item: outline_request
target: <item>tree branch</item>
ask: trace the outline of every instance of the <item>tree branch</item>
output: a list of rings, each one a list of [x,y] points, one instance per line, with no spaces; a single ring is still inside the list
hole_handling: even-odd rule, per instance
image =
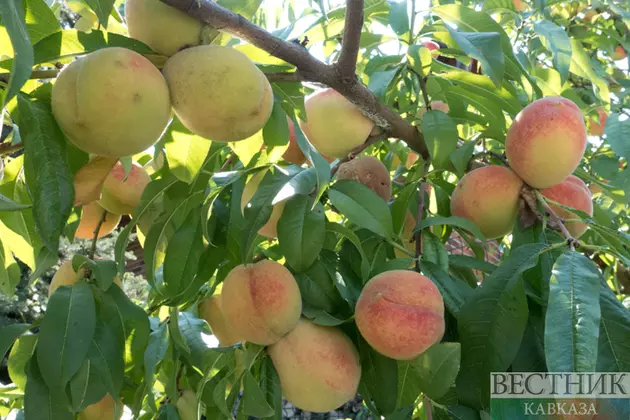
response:
[[[105,220],[107,215],[107,211],[103,208],[102,214],[93,232],[93,237],[91,247],[88,256],[91,259],[93,259],[96,251],[97,240],[98,240],[100,230]]]
[[[294,72],[266,72],[264,73],[270,83],[285,82],[294,82],[309,81],[298,71]]]
[[[52,69],[48,70],[33,70],[29,78],[30,79],[51,79],[56,78],[60,71],[59,69]],[[0,82],[8,83],[11,73],[0,73]]]
[[[376,142],[381,141],[388,137],[382,133],[378,133],[380,134],[370,135],[366,141],[366,142],[352,150],[348,155],[339,161],[336,165],[331,168],[331,177],[335,175],[341,165],[353,159],[364,150]]]
[[[342,45],[338,60],[335,66],[341,79],[350,82],[356,78],[356,65],[360,43],[361,34],[364,20],[364,0],[347,0],[344,31],[343,34]]]
[[[9,142],[6,143],[4,143],[0,144],[0,156],[3,156],[12,154],[17,151],[21,150],[24,146],[24,143],[12,144]]]
[[[423,135],[417,129],[390,108],[380,103],[377,97],[364,85],[356,77],[349,81],[340,77],[336,67],[327,65],[314,57],[299,43],[285,41],[276,37],[237,14],[210,0],[160,0],[164,3],[184,12],[193,17],[217,29],[237,37],[295,66],[305,80],[321,83],[332,88],[344,96],[357,107],[389,136],[401,139],[426,160],[430,157]]]

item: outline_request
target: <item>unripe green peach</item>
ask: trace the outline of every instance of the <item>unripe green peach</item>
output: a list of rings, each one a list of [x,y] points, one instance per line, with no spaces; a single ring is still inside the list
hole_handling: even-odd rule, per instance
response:
[[[233,328],[228,323],[225,318],[222,302],[221,294],[216,294],[199,302],[198,310],[199,316],[208,322],[213,334],[219,342],[219,346],[231,346],[243,340],[236,336]]]
[[[151,179],[146,170],[138,164],[134,162],[128,175],[126,173],[122,164],[119,161],[112,169],[104,182],[100,199],[98,203],[109,212],[120,215],[128,214],[132,214],[135,208],[140,204],[141,200],[142,194],[146,186],[150,183]]]
[[[368,187],[387,202],[391,197],[391,181],[389,172],[380,160],[372,156],[362,156],[341,164],[336,175],[338,180],[348,179],[357,181]]]
[[[80,239],[93,239],[95,230],[104,212],[106,212],[105,218],[100,227],[97,238],[103,237],[111,233],[118,225],[121,219],[121,216],[109,212],[104,209],[96,202],[93,202],[82,207],[81,219],[73,237]]]
[[[278,236],[277,229],[277,224],[281,216],[286,203],[284,200],[273,205],[272,212],[268,221],[259,229],[258,234],[268,238],[275,238]],[[245,186],[242,194],[241,203],[241,210],[243,213],[247,205],[254,196],[259,185],[262,181],[265,175],[266,171],[260,171],[251,177]]]
[[[583,181],[574,175],[570,175],[566,180],[559,184],[541,191],[542,195],[560,204],[583,212],[591,216],[593,215],[593,205],[591,192]],[[579,221],[579,217],[566,210],[559,206],[551,204],[551,207],[558,216],[565,220],[564,224],[574,238],[578,238],[586,231],[587,227],[583,222]],[[569,220],[577,220],[575,221],[567,221]]]
[[[252,343],[263,345],[273,344],[294,328],[301,314],[302,304],[300,291],[296,281],[291,272],[282,265],[274,261],[264,260],[257,263],[237,266],[228,274],[223,283],[222,296],[223,309],[226,321],[233,331],[234,335]]]
[[[181,394],[177,401],[176,405],[178,413],[180,420],[198,420],[198,416],[194,415],[197,413],[197,406],[198,404],[196,395],[193,390],[188,389],[184,389]]]
[[[362,336],[376,351],[388,357],[398,360],[409,360],[417,357],[442,338],[445,329],[443,300],[439,291],[432,281],[420,274],[413,271],[401,270],[395,270],[378,274],[365,285],[357,302],[355,313],[356,324]]]
[[[70,286],[74,284],[85,275],[84,269],[81,269],[77,272],[74,271],[71,260],[70,260],[63,263],[59,268],[53,277],[49,286],[48,296],[50,297],[58,287],[65,286]],[[117,274],[113,282],[122,289],[123,287],[120,277]]]
[[[507,134],[506,141],[506,155],[514,172],[529,185],[535,188],[546,188],[560,183],[576,169],[585,151],[587,135],[583,115],[575,103],[563,97],[547,97],[538,100],[525,107],[515,118]]]
[[[119,413],[116,417],[116,405],[114,399],[107,393],[100,401],[85,408],[82,412],[78,414],[78,420],[119,420],[122,416],[122,402],[119,401]]]
[[[302,128],[309,141],[321,154],[329,157],[344,158],[355,148],[365,143],[374,125],[372,121],[365,117],[357,107],[336,91],[331,88],[318,92],[308,98],[305,103],[307,122],[302,122]]]
[[[52,110],[58,124],[72,143],[83,151],[106,157],[118,157],[136,154],[150,147],[159,139],[171,116],[170,99],[167,85],[159,70],[147,59],[136,52],[123,48],[113,47],[95,51],[78,60],[74,61],[61,72],[52,88]]]
[[[228,142],[246,139],[262,129],[271,115],[273,103],[273,93],[267,78],[245,54],[233,48],[213,45],[207,45],[190,48],[179,52],[167,61],[163,71],[168,83],[175,112],[183,124],[194,133],[213,141]]]
[[[168,56],[172,55],[182,48],[199,45],[201,40],[203,24],[196,19],[176,9],[165,4],[159,0],[127,0],[125,6],[125,15],[130,36],[146,44],[157,53]]]
[[[268,348],[268,352],[278,373],[284,397],[300,409],[313,412],[328,412],[342,405],[356,395],[361,374],[361,369],[357,351],[352,342],[338,328],[317,325],[306,319],[301,319],[292,331],[275,344]]]
[[[476,169],[466,174],[458,183],[451,197],[451,211],[452,215],[468,219],[473,222],[487,239],[494,239],[505,235],[510,232],[514,224],[519,208],[519,197],[523,182],[516,174],[506,167],[493,165]]]

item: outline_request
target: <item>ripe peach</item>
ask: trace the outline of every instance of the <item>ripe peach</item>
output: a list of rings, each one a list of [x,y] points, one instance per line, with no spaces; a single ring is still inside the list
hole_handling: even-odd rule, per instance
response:
[[[121,219],[121,216],[106,211],[97,202],[92,202],[92,203],[82,206],[82,212],[80,221],[75,233],[74,237],[80,239],[93,239],[95,230],[101,218],[104,210],[106,213],[105,219],[99,230],[98,238],[104,237],[112,232],[118,225]]]
[[[574,175],[570,175],[566,180],[559,184],[541,191],[541,194],[553,201],[568,207],[584,212],[591,216],[593,215],[593,206],[591,192],[583,181]],[[579,221],[566,221],[569,220],[579,220],[579,217],[573,214],[569,211],[558,206],[550,203],[552,208],[558,216],[564,219],[566,228],[574,238],[579,238],[587,229],[587,225]]]
[[[361,374],[361,369],[357,351],[350,339],[338,328],[317,325],[306,319],[301,319],[292,331],[275,344],[268,348],[268,352],[278,373],[284,397],[300,409],[313,412],[328,412],[342,405],[356,395]]]
[[[114,400],[110,394],[106,394],[100,401],[85,408],[78,416],[78,420],[111,420],[115,419],[119,420],[122,416],[122,402],[119,401],[119,412],[118,416],[115,416],[116,409],[116,405]]]
[[[259,229],[258,234],[268,238],[275,238],[278,236],[277,229],[277,224],[281,216],[286,203],[283,201],[273,205],[272,213],[268,221]],[[260,171],[251,177],[244,188],[241,200],[241,210],[243,213],[247,205],[254,196],[259,185],[262,181],[265,175],[265,171]]]
[[[368,187],[386,201],[390,200],[392,186],[389,172],[380,160],[372,156],[363,156],[349,161],[341,165],[338,170],[336,176],[338,180],[348,179],[357,181]]]
[[[361,334],[372,348],[385,356],[398,360],[410,360],[420,355],[430,347],[441,340],[445,328],[443,299],[437,287],[426,277],[413,271],[401,270],[393,270],[376,275],[365,285],[357,302],[355,313],[356,324]]]
[[[466,174],[458,183],[451,197],[451,211],[452,215],[465,218],[473,222],[487,239],[494,239],[505,235],[510,232],[515,222],[519,207],[519,197],[522,186],[522,181],[516,174],[506,167],[493,165],[476,169]]]
[[[312,145],[322,154],[329,157],[340,158],[346,157],[351,151],[365,142],[374,126],[373,122],[363,115],[357,107],[336,91],[332,89],[327,89],[318,92],[308,98],[305,102],[307,117],[307,122],[302,122],[302,129]]]
[[[236,336],[256,344],[265,345],[273,344],[294,328],[301,314],[302,304],[300,292],[296,281],[291,272],[282,265],[274,261],[264,260],[257,263],[237,266],[228,274],[223,284],[222,295],[223,309],[226,321]]]
[[[605,131],[605,126],[608,115],[603,107],[599,107],[597,110],[597,117],[595,118],[593,117],[589,118],[589,134],[592,136],[602,136]]]
[[[612,56],[613,60],[617,61],[625,59],[627,55],[625,49],[620,45],[614,49]]]
[[[79,272],[75,272],[72,265],[72,261],[68,260],[61,265],[53,277],[49,286],[48,296],[50,297],[58,287],[65,286],[70,286],[76,283],[80,279],[85,275],[84,270],[80,268]],[[119,276],[117,275],[114,280],[114,283],[118,285],[122,290],[123,286]]]
[[[114,47],[97,50],[70,64],[61,72],[52,88],[52,111],[59,125],[71,142],[80,149],[86,152],[108,157],[121,157],[141,152],[153,145],[159,139],[171,116],[171,108],[168,87],[161,73],[148,59],[133,51],[122,48]]]
[[[431,51],[435,51],[440,49],[440,48],[439,44],[431,40],[427,40],[422,42],[422,45],[429,49]]]
[[[562,97],[547,97],[538,100],[525,107],[515,118],[507,134],[506,143],[506,154],[512,168],[526,183],[535,188],[546,188],[558,184],[571,174],[578,165],[583,156],[586,145],[586,132],[584,118],[580,110],[574,102]]]
[[[151,178],[145,169],[140,165],[134,162],[128,175],[126,173],[122,164],[119,161],[110,172],[104,182],[101,197],[98,203],[111,213],[120,215],[127,214],[132,214],[135,208],[140,204],[143,191],[150,182]]]
[[[231,346],[243,340],[237,337],[232,327],[226,322],[222,303],[221,294],[217,294],[203,300],[199,303],[198,310],[200,317],[206,320],[211,328],[213,334],[218,340],[220,346]]]
[[[442,101],[433,101],[432,100],[431,105],[432,110],[438,110],[447,113],[449,112],[450,108],[448,104]],[[417,115],[418,121],[422,121],[424,115],[427,111],[426,107],[422,107],[418,110]]]
[[[75,206],[79,206],[91,203],[100,199],[103,184],[108,175],[118,160],[115,158],[109,158],[96,156],[80,169],[75,174],[73,178],[75,193]]]
[[[525,10],[526,6],[523,2],[522,0],[512,0],[513,2],[514,7],[516,11],[521,12]]]
[[[294,123],[291,119],[287,117],[287,119],[289,130],[289,142],[288,147],[285,152],[282,156],[284,160],[290,163],[297,165],[302,165],[306,160],[306,158],[299,146],[296,139]]]
[[[125,15],[130,36],[145,43],[157,53],[168,56],[175,54],[181,48],[199,45],[201,41],[203,23],[184,13],[157,0],[127,0],[125,7]]]
[[[273,95],[271,86],[266,77],[246,55],[239,51],[229,47],[213,45],[205,45],[191,48],[178,52],[166,62],[163,71],[169,86],[174,110],[183,124],[194,133],[213,141],[228,142],[246,139],[262,129],[271,115],[273,103]]]

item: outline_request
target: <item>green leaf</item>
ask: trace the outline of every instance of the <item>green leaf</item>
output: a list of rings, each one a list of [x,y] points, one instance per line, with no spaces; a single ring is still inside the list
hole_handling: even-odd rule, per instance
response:
[[[421,45],[411,45],[408,49],[406,57],[409,64],[415,73],[422,76],[427,76],[431,68],[432,58],[431,52],[428,48]]]
[[[147,394],[149,403],[148,405],[152,411],[154,411],[155,405],[154,397],[152,389],[155,381],[155,377],[157,366],[164,358],[169,344],[169,338],[167,324],[163,323],[155,331],[150,334],[148,344],[144,353],[144,365],[145,373],[144,377],[145,385],[145,390]]]
[[[274,412],[274,414],[265,418],[267,420],[282,420],[282,391],[279,377],[271,360],[269,357],[265,357],[262,362],[260,374],[260,386],[265,396],[267,402]]]
[[[473,289],[464,282],[451,277],[448,272],[443,270],[437,265],[428,261],[423,261],[421,264],[421,272],[436,284],[444,300],[446,306],[450,313],[459,318],[461,309],[471,295]]]
[[[313,208],[313,198],[306,196],[294,196],[285,205],[277,226],[279,245],[280,249],[290,267],[297,272],[302,272],[309,268],[317,258],[324,244],[326,227],[326,223],[323,204],[317,202]]]
[[[12,381],[22,390],[26,390],[26,383],[27,379],[26,374],[26,368],[34,352],[37,341],[37,335],[24,335],[16,340],[9,355],[7,363],[8,371]]]
[[[263,0],[219,0],[217,3],[226,8],[236,13],[241,15],[247,19],[251,19],[254,15],[260,6]]]
[[[461,255],[451,254],[449,257],[449,264],[456,267],[464,268],[468,268],[481,271],[490,274],[498,267],[491,263],[469,256],[465,255]]]
[[[338,233],[348,239],[355,247],[358,251],[361,257],[361,277],[364,282],[367,282],[370,272],[370,266],[369,261],[365,252],[362,246],[361,240],[359,238],[352,230],[345,226],[340,224],[329,222],[326,226],[327,231]]]
[[[378,353],[368,345],[364,339],[359,338],[359,351],[361,363],[361,384],[367,388],[376,406],[382,415],[386,415],[392,412],[396,409],[397,399],[397,391],[398,375],[397,362]],[[365,397],[360,386],[360,393]]]
[[[17,95],[23,85],[29,80],[34,62],[33,47],[26,28],[25,19],[24,8],[21,0],[3,0],[0,4],[0,17],[11,41],[16,59],[13,60],[11,68],[11,74],[2,103],[0,103],[0,109],[3,109],[5,104]]]
[[[501,39],[499,33],[493,32],[460,32],[448,26],[446,26],[453,38],[464,52],[471,57],[479,61],[484,74],[488,75],[497,87],[501,85],[505,71],[504,56],[501,47]]]
[[[17,203],[12,200],[4,195],[0,194],[0,212],[8,212],[17,211],[25,209],[32,207],[30,204],[23,204]]]
[[[178,118],[175,116],[163,136],[170,171],[179,179],[189,184],[193,181],[201,169],[212,143],[208,140],[194,134],[184,127]]]
[[[445,395],[454,383],[460,368],[461,350],[460,343],[438,343],[429,348],[426,352],[410,362],[419,375],[420,388],[425,395],[435,401]]]
[[[184,340],[188,349],[188,354],[185,355],[194,366],[204,366],[207,353],[211,348],[203,339],[204,335],[210,334],[210,331],[206,322],[194,316],[188,312],[180,312],[177,319],[180,333]]]
[[[610,94],[608,86],[605,80],[597,74],[597,73],[593,68],[590,58],[579,39],[572,38],[570,41],[572,50],[572,59],[570,69],[571,72],[592,82],[595,94],[604,102],[606,103],[610,102]]]
[[[595,371],[597,355],[600,321],[600,308],[599,304],[600,286],[603,277],[593,262],[582,254],[574,251],[568,251],[559,257],[554,265],[550,282],[549,300],[547,308],[545,323],[545,352],[548,371],[567,372],[590,372]]]
[[[124,347],[119,343],[115,333],[107,324],[99,321],[97,324],[88,353],[88,357],[91,362],[91,369],[96,373],[100,384],[104,385],[108,393],[113,396],[119,395],[121,389],[123,384],[124,374],[124,358],[123,351]]]
[[[71,379],[67,387],[67,392],[72,412],[79,412],[84,410],[87,406],[95,403],[102,399],[107,392],[105,387],[98,376],[92,368],[92,361],[86,358],[77,372]]]
[[[331,203],[345,216],[353,223],[359,226],[367,229],[385,238],[391,238],[393,234],[393,224],[391,214],[386,202],[373,191],[364,185],[354,180],[342,180],[335,183],[328,193]]]
[[[470,220],[455,216],[447,217],[439,216],[436,216],[423,219],[415,231],[422,230],[429,227],[439,225],[444,225],[457,227],[468,231],[481,240],[485,240],[485,238],[476,225],[470,221]]]
[[[572,51],[571,42],[568,35],[564,29],[547,20],[541,20],[534,23],[534,30],[539,34],[545,38],[548,45],[553,54],[553,62],[554,66],[558,71],[561,77],[561,83],[564,84],[568,78],[571,63]]]
[[[204,251],[201,222],[198,210],[192,210],[185,222],[177,229],[173,236],[169,239],[165,254],[163,273],[163,277],[167,292],[169,296],[175,296],[183,292],[193,280],[198,268],[201,256]]]
[[[630,136],[630,120],[625,116],[621,119],[621,114],[615,113],[611,113],[607,118],[605,126],[606,142],[610,145],[617,156],[625,158],[626,160],[630,160],[630,144],[627,140]]]
[[[73,375],[78,371],[87,355],[90,347],[96,324],[95,305],[93,294],[90,286],[84,282],[79,282],[70,287],[66,286],[59,287],[49,299],[46,313],[41,324],[37,348],[37,360],[41,374],[46,383],[53,392],[57,392],[63,389]]]
[[[21,94],[18,98],[18,104],[20,116],[20,130],[25,146],[25,175],[33,200],[33,211],[36,227],[47,248],[52,252],[56,252],[59,246],[59,239],[74,204],[74,191],[73,180],[67,160],[65,139],[53,116],[49,105],[40,101],[32,101]]]
[[[452,163],[456,173],[459,177],[463,177],[466,171],[468,165],[474,153],[475,145],[475,141],[468,141],[463,143],[463,147],[458,148],[453,152],[451,153],[450,158],[451,163]]]
[[[47,386],[36,360],[40,358],[37,349],[27,366],[27,378],[26,389],[24,399],[24,417],[27,419],[50,420],[73,420],[74,416],[68,409],[68,404],[66,395],[58,389],[52,390]],[[42,351],[49,351],[47,348]]]
[[[490,373],[505,371],[513,361],[518,351],[526,326],[528,315],[528,309],[524,286],[521,276],[524,271],[535,266],[541,251],[546,247],[542,244],[531,244],[519,247],[475,290],[462,308],[458,320],[458,329],[462,350],[462,361],[461,370],[457,380],[457,390],[460,401],[472,407],[482,409],[489,407],[490,387]]]
[[[441,111],[432,110],[424,114],[422,121],[422,132],[424,135],[434,168],[441,169],[447,169],[450,163],[450,154],[456,150],[458,138],[457,127],[453,121],[448,115]]]
[[[242,402],[243,406],[243,413],[247,415],[262,418],[272,416],[274,412],[273,408],[268,403],[262,390],[254,377],[250,371],[246,370],[243,377],[243,398]]]
[[[316,171],[317,177],[317,191],[315,197],[315,201],[318,201],[327,187],[330,180],[330,165],[317,151],[308,141],[302,131],[297,120],[293,118],[295,136],[298,145],[306,157],[308,161],[312,164]]]
[[[433,263],[440,267],[443,271],[448,272],[449,266],[449,256],[444,246],[438,237],[429,231],[425,231],[422,236],[422,260]]]
[[[0,292],[1,292],[8,296],[13,296],[16,287],[21,279],[21,270],[8,247],[3,245],[2,241],[0,239]]]
[[[6,353],[13,344],[14,341],[23,334],[29,329],[31,328],[30,324],[11,324],[0,328],[0,355],[3,359]]]
[[[295,278],[298,284],[304,304],[312,308],[319,309],[331,313],[343,303],[338,291],[335,286],[335,279],[331,275],[326,266],[326,262],[321,259],[317,259],[306,271],[295,274]]]
[[[111,14],[113,6],[114,6],[115,0],[84,0],[88,5],[96,14],[99,20],[100,24],[107,30],[109,15]]]
[[[44,0],[26,0],[25,21],[31,44],[35,44],[44,38],[62,29],[54,12]]]
[[[598,353],[596,371],[601,372],[627,372],[630,368],[630,314],[625,306],[619,301],[615,295],[606,284],[602,284],[600,291],[601,322],[599,336],[599,349]]]
[[[284,146],[288,144],[289,140],[289,128],[286,114],[282,108],[279,101],[274,101],[271,116],[263,128],[263,137],[265,145],[271,148],[278,146]]]
[[[388,22],[391,27],[397,35],[401,36],[409,32],[409,17],[407,11],[408,4],[404,1],[401,2],[391,1],[389,3],[390,9],[389,13]]]

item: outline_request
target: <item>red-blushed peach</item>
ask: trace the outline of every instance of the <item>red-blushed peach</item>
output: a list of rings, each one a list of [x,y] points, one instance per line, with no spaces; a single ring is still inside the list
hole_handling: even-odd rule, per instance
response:
[[[306,160],[306,158],[299,146],[296,139],[294,123],[291,119],[287,117],[288,126],[289,130],[289,142],[288,146],[286,150],[282,156],[284,160],[290,163],[297,165],[302,165]]]
[[[116,403],[110,394],[106,394],[100,401],[85,408],[82,412],[78,414],[78,420],[118,420],[122,417],[123,409],[122,402],[119,401],[118,408],[118,414],[116,417]]]
[[[204,45],[185,49],[175,54],[166,62],[163,71],[168,84],[174,111],[184,126],[197,135],[218,142],[229,142],[247,139],[262,129],[271,115],[273,104],[273,93],[269,82],[266,77],[246,55],[239,51],[230,47],[215,45]]]
[[[50,297],[58,287],[63,286],[70,286],[74,284],[81,278],[84,276],[84,270],[81,268],[79,272],[75,272],[72,265],[72,261],[68,260],[61,265],[53,277],[49,286],[48,296]],[[114,279],[114,283],[118,285],[122,290],[123,286],[120,278],[117,274]]]
[[[338,328],[317,325],[306,319],[301,319],[292,331],[275,344],[268,348],[268,352],[278,373],[284,397],[300,409],[313,412],[328,412],[342,405],[356,395],[361,374],[361,369],[357,350],[349,338]]]
[[[226,321],[223,309],[221,294],[216,294],[199,302],[198,310],[199,316],[207,321],[213,333],[219,342],[220,346],[231,346],[243,340],[236,336],[234,330]]]
[[[289,270],[279,263],[269,260],[264,260],[257,263],[237,266],[229,273],[223,283],[222,296],[222,306],[226,322],[233,331],[234,336],[253,343],[263,345],[269,345],[275,343],[295,327],[300,317],[302,306],[300,290],[295,279]]]
[[[525,10],[526,6],[523,2],[522,0],[512,0],[513,2],[514,7],[516,11],[521,12]]]
[[[104,212],[106,212],[105,218],[100,227],[97,238],[103,237],[111,233],[118,225],[121,219],[121,216],[109,212],[104,209],[96,202],[95,202],[82,206],[81,218],[75,232],[74,237],[78,239],[93,239],[95,230]]]
[[[440,48],[439,44],[431,40],[426,40],[422,42],[422,45],[429,49],[431,51],[436,51],[440,49]]]
[[[597,117],[593,117],[589,118],[589,134],[592,136],[602,136],[605,131],[605,126],[608,115],[603,107],[599,107],[597,110]]]
[[[452,215],[464,218],[473,222],[487,239],[494,239],[505,235],[510,232],[514,224],[518,212],[520,191],[523,184],[521,179],[512,171],[506,167],[495,165],[491,165],[476,169],[466,174],[458,183],[451,197],[451,211]]]
[[[506,153],[511,167],[526,183],[535,188],[546,188],[560,183],[576,169],[585,152],[587,137],[583,114],[574,102],[562,97],[548,97],[537,100],[526,107],[517,115],[508,131],[506,139]]]
[[[364,287],[357,302],[355,313],[356,324],[361,334],[370,346],[383,355],[398,360],[412,360],[440,341],[444,333],[445,328],[443,299],[439,291],[430,279],[414,271],[400,270],[392,270],[378,275],[369,280]]]
[[[202,40],[202,33],[203,23],[179,10],[165,4],[158,0],[127,0],[125,4],[125,16],[130,36],[145,43],[154,51],[165,56],[171,56],[182,48],[199,45]]]
[[[114,214],[122,215],[127,214],[132,214],[135,208],[140,204],[142,195],[146,186],[150,183],[151,179],[147,171],[140,165],[134,162],[127,176],[123,165],[119,161],[112,169],[104,182],[101,194],[101,198],[98,203],[105,209]]]
[[[593,206],[591,192],[583,181],[574,175],[570,175],[566,180],[559,184],[541,191],[542,195],[553,201],[563,205],[583,212],[591,216],[593,215]],[[565,220],[565,226],[574,238],[578,238],[586,231],[587,227],[583,222],[574,220],[581,220],[578,216],[559,206],[550,203],[551,207],[558,216]]]
[[[436,110],[441,111],[445,113],[449,112],[450,108],[448,104],[442,101],[432,101],[430,105],[431,105],[432,110]],[[424,115],[427,111],[427,107],[422,107],[418,110],[417,115],[417,117],[420,122],[422,121]]]
[[[619,45],[614,49],[612,56],[615,61],[622,60],[626,58],[627,54],[623,46]]]
[[[286,203],[284,200],[273,205],[272,212],[267,222],[259,229],[258,234],[268,238],[275,238],[278,236],[277,229],[277,224],[281,216]],[[260,171],[251,177],[248,181],[243,190],[241,201],[241,210],[243,214],[247,205],[254,196],[259,185],[262,181],[265,175],[266,171]]]
[[[305,102],[307,121],[301,123],[303,131],[310,142],[321,154],[328,157],[345,158],[351,151],[365,142],[370,134],[374,125],[372,121],[363,115],[357,106],[333,89],[326,89],[311,95]]]
[[[357,181],[368,187],[386,201],[390,200],[392,186],[389,172],[380,160],[372,156],[362,156],[341,164],[335,177],[339,180],[349,179]]]
[[[115,47],[97,50],[69,64],[59,75],[52,88],[52,111],[57,122],[68,138],[74,145],[85,152],[107,157],[118,157],[131,155],[144,151],[158,140],[171,117],[171,105],[167,84],[159,70],[145,57],[131,50]]]

